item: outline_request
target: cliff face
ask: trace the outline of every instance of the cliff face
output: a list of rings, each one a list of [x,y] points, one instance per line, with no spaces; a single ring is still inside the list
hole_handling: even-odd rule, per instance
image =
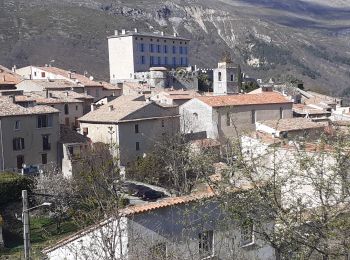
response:
[[[99,78],[108,78],[108,69],[107,36],[113,34],[114,30],[123,28],[131,30],[135,27],[145,31],[163,31],[171,34],[175,32],[191,39],[191,63],[206,67],[214,67],[225,51],[230,51],[234,61],[241,64],[244,70],[252,76],[264,78],[284,78],[292,75],[305,81],[309,87],[340,94],[349,86],[350,72],[350,5],[349,1],[303,0],[177,0],[165,1],[145,0],[141,1],[83,0],[70,1],[66,0],[8,0],[0,2],[0,63],[10,67],[14,64],[21,66],[32,64],[42,65],[55,59],[54,65],[69,69],[74,68],[80,71],[87,71]]]

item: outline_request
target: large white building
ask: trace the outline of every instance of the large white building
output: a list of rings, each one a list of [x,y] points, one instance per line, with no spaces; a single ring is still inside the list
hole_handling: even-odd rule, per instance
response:
[[[110,68],[110,79],[112,83],[117,81],[134,79],[137,72],[147,72],[152,67],[158,67],[160,66],[168,68],[186,67],[189,63],[188,59],[189,49],[189,39],[179,37],[175,34],[172,36],[162,33],[141,33],[136,29],[130,32],[122,29],[121,33],[116,30],[115,35],[108,37],[109,60]]]

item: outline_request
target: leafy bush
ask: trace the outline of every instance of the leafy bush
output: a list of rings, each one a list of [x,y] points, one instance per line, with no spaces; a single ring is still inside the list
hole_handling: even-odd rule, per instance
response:
[[[15,173],[10,173],[4,172],[6,173],[0,173],[0,205],[6,204],[6,203],[18,200],[21,198],[21,191],[27,189],[27,190],[31,190],[33,184],[32,180],[28,178]]]

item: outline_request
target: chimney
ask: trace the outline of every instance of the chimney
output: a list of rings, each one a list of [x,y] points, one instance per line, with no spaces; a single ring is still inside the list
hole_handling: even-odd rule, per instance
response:
[[[162,30],[161,32],[161,36],[164,36],[164,32]]]
[[[15,64],[12,68],[12,72],[15,73],[16,73],[16,66]]]
[[[124,29],[122,29],[122,35],[125,35],[126,34],[126,30]]]
[[[72,79],[72,74],[69,70],[68,75],[69,79]]]
[[[108,105],[109,111],[113,111],[113,105],[109,105],[109,107]]]
[[[137,33],[138,33],[138,29],[136,28],[134,28],[134,32]]]
[[[114,33],[114,35],[118,36],[119,34],[118,30],[115,30]]]
[[[45,67],[48,67],[48,64],[45,64]]]
[[[178,36],[177,33],[174,33],[173,36],[176,37]]]
[[[96,109],[96,104],[92,103],[91,106],[91,111],[95,111]]]
[[[151,102],[151,98],[149,97],[146,98],[146,103],[150,103]]]

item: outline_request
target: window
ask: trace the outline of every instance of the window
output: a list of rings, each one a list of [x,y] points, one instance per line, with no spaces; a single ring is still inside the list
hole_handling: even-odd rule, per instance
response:
[[[76,111],[78,111],[78,106],[76,104]]]
[[[199,240],[199,253],[202,258],[204,257],[208,257],[213,255],[213,232],[211,229],[210,231],[206,231],[201,233],[200,232],[198,236]]]
[[[45,72],[41,72],[41,77],[45,78],[43,77],[45,77]]]
[[[176,66],[176,57],[173,57],[173,66]]]
[[[183,47],[181,45],[179,48],[179,53],[182,54],[183,54]]]
[[[68,104],[64,104],[64,112],[66,115],[69,114],[69,108]]]
[[[220,72],[218,72],[218,81],[221,81],[222,79],[222,73]]]
[[[231,125],[230,113],[227,113],[226,116],[226,125],[229,126]]]
[[[144,52],[144,43],[141,43],[140,46],[140,51],[143,52]]]
[[[283,119],[283,108],[281,106],[280,111],[280,119]]]
[[[164,45],[163,50],[164,48],[164,53],[167,53],[168,51],[167,45]]]
[[[83,129],[83,135],[86,136],[88,135],[88,129],[89,128],[85,127]]]
[[[14,129],[17,130],[21,129],[20,128],[20,122],[21,121],[17,120],[16,119]]]
[[[251,120],[252,124],[254,124],[256,123],[256,112],[257,111],[253,110],[251,112],[251,116],[252,122]]]
[[[149,45],[149,50],[150,52],[154,52],[154,45],[152,44]]]
[[[141,64],[145,64],[145,56],[141,56]]]
[[[234,80],[234,76],[235,75],[231,74],[231,82],[235,81]]]
[[[51,150],[51,144],[49,142],[49,135],[43,135],[42,137],[42,141],[43,149],[44,151]]]
[[[165,121],[163,120],[161,120],[161,126],[164,127],[165,127]]]
[[[158,57],[158,65],[161,65],[161,57]]]
[[[40,128],[52,127],[53,116],[51,115],[40,115],[38,116],[37,117],[37,127]]]
[[[46,154],[41,154],[42,165],[43,164],[47,164],[47,154],[45,153]]]
[[[34,74],[35,78],[37,76],[37,72],[35,70]]]
[[[150,56],[150,65],[153,65],[154,63],[154,57],[152,56]]]
[[[164,65],[168,65],[168,57],[164,57]]]
[[[69,126],[70,122],[69,118],[67,118],[69,117],[65,118],[65,125],[68,126]]]
[[[167,250],[166,243],[159,243],[151,247],[149,251],[150,259],[161,260],[163,260],[167,258]]]
[[[177,53],[176,52],[176,46],[173,46],[172,50],[173,48],[173,54]]]
[[[184,49],[184,54],[186,54],[187,56],[188,52],[188,48],[187,47],[183,47]],[[185,42],[185,44],[186,44],[186,43]]]
[[[196,120],[198,120],[198,113],[193,113],[193,118]]]
[[[183,59],[183,57],[181,57],[180,60],[180,64],[183,65],[184,64]]]
[[[139,151],[140,149],[140,143],[138,142],[136,142],[136,151]]]
[[[135,133],[139,133],[139,125],[137,123],[135,126]]]
[[[17,159],[17,167],[18,169],[22,169],[24,164],[24,156],[22,155],[18,155],[16,159]]]
[[[24,138],[18,137],[17,137],[13,139],[13,150],[17,151],[19,150],[23,150],[25,147],[24,142]]]
[[[250,245],[254,243],[254,225],[252,220],[250,219],[249,219],[242,224],[241,229],[241,246],[246,246]]]
[[[161,53],[161,45],[157,45],[157,52],[160,53]]]

